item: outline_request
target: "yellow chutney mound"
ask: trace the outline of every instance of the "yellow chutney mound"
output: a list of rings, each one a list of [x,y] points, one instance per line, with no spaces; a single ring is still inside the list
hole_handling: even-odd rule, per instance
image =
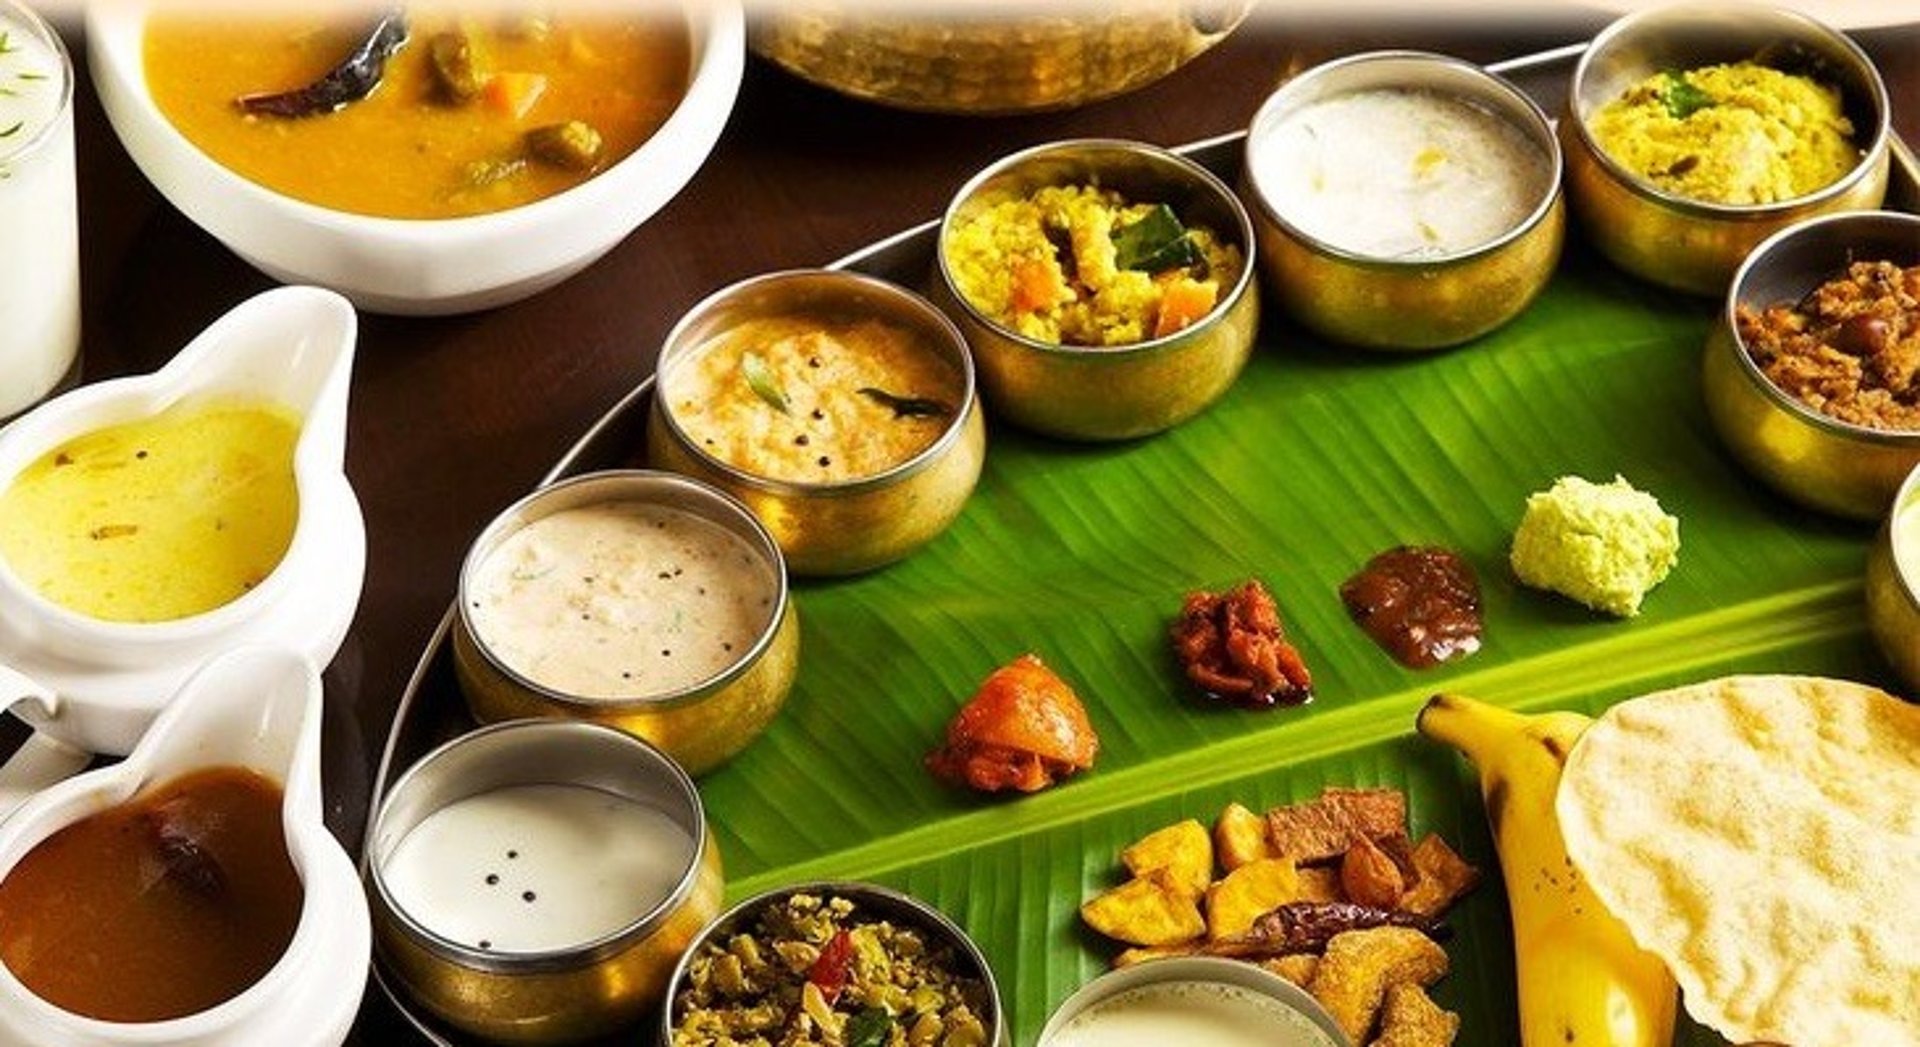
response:
[[[1920,709],[1870,687],[1836,680],[1790,676],[1743,676],[1663,692],[1617,704],[1585,733],[1568,760],[1556,804],[1569,853],[1598,896],[1644,947],[1667,963],[1681,986],[1688,1013],[1733,1042],[1916,1047],[1920,1041],[1920,911],[1912,889],[1920,880]]]
[[[90,617],[117,622],[162,622],[204,613],[233,601],[264,579],[282,560],[291,542],[299,507],[292,462],[301,424],[297,414],[281,406],[255,401],[219,400],[177,405],[150,417],[89,432],[51,450],[22,471],[0,497],[0,556],[25,583],[49,600]]]

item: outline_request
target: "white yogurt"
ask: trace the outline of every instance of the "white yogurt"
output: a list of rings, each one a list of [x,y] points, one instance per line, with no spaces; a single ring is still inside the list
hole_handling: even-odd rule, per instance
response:
[[[1256,182],[1270,205],[1290,224],[1317,240],[1350,253],[1377,258],[1418,260],[1459,254],[1489,243],[1519,226],[1549,194],[1552,171],[1550,157],[1506,119],[1455,97],[1422,90],[1373,88],[1314,101],[1255,131],[1250,159]]]
[[[1216,982],[1186,981],[1147,984],[1101,999],[1074,1017],[1047,1041],[1046,1047],[1165,1047],[1195,1045],[1210,1047],[1336,1047],[1335,1042],[1309,1019],[1273,997],[1243,987]]]
[[[395,906],[441,937],[475,948],[502,953],[542,952],[584,945],[625,928],[667,899],[694,859],[695,840],[663,812],[626,798],[582,785],[534,784],[502,788],[463,799],[427,816],[400,841],[381,871]]]
[[[506,538],[479,563],[467,592],[469,622],[478,638],[498,659],[521,676],[559,692],[580,698],[618,700],[670,693],[701,684],[735,664],[750,650],[771,621],[777,592],[775,572],[749,543],[724,527],[682,510],[636,502],[609,502],[563,510],[535,521]]]
[[[69,73],[62,55],[41,35],[45,28],[6,0],[0,0],[0,421],[24,410],[51,392],[74,365],[79,347],[79,273],[72,106],[68,103]]]

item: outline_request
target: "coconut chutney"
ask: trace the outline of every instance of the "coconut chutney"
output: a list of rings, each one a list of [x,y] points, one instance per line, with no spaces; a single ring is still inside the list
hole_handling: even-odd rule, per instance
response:
[[[1371,258],[1417,260],[1459,255],[1492,242],[1521,226],[1553,192],[1553,164],[1548,154],[1508,120],[1459,98],[1428,90],[1391,88],[1354,91],[1311,102],[1254,131],[1250,149],[1253,180],[1279,217],[1300,232],[1337,250]]]

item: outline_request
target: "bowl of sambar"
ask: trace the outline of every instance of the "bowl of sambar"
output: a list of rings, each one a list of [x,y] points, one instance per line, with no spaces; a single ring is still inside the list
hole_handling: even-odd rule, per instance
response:
[[[744,57],[744,30],[738,5],[690,2],[628,9],[423,6],[390,13],[352,7],[252,14],[192,13],[153,3],[89,6],[87,28],[90,67],[111,124],[142,171],[176,207],[254,266],[281,280],[320,283],[374,312],[439,315],[488,308],[534,294],[586,267],[654,213],[688,182],[718,139],[737,94]]]

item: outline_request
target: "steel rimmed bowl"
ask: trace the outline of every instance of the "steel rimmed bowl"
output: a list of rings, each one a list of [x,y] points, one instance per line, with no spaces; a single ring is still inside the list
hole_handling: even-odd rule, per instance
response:
[[[1502,78],[1463,60],[1419,51],[1385,51],[1360,54],[1324,63],[1285,83],[1266,100],[1251,121],[1246,139],[1243,183],[1254,214],[1263,274],[1271,291],[1301,323],[1327,337],[1362,348],[1386,350],[1432,350],[1466,343],[1512,320],[1530,304],[1550,280],[1563,245],[1565,222],[1560,184],[1563,158],[1550,120],[1531,98]],[[1292,114],[1309,105],[1342,95],[1381,90],[1430,92],[1471,104],[1516,128],[1548,161],[1551,169],[1540,196],[1512,228],[1485,243],[1433,258],[1383,258],[1347,249],[1306,232],[1287,217],[1288,207],[1264,186],[1258,152],[1261,141]]]
[[[1568,195],[1587,236],[1615,265],[1653,283],[1693,294],[1719,295],[1752,248],[1779,230],[1814,215],[1879,207],[1886,194],[1890,163],[1890,106],[1884,82],[1869,57],[1846,36],[1798,12],[1736,3],[1664,5],[1620,18],[1598,34],[1573,70],[1567,113],[1559,123],[1567,160]],[[1753,58],[1790,48],[1820,66],[1817,77],[1837,85],[1862,152],[1858,163],[1840,179],[1809,194],[1776,203],[1749,205],[1718,204],[1675,195],[1646,183],[1606,154],[1593,139],[1587,125],[1592,113],[1653,73]]]
[[[1903,266],[1920,265],[1920,216],[1889,212],[1855,212],[1816,216],[1780,231],[1759,245],[1736,272],[1723,311],[1709,334],[1702,366],[1706,411],[1724,443],[1743,467],[1780,493],[1819,511],[1863,521],[1882,517],[1910,470],[1920,462],[1920,431],[1897,431],[1868,428],[1834,419],[1781,390],[1759,369],[1738,338],[1735,314],[1742,305],[1757,311],[1784,302],[1796,302],[1815,287],[1842,274],[1852,261],[1885,259]]]
[[[1251,962],[1223,957],[1185,956],[1153,960],[1105,972],[1080,987],[1054,1011],[1039,1036],[1036,1047],[1049,1047],[1078,1016],[1113,998],[1158,986],[1215,986],[1246,991],[1271,999],[1300,1019],[1300,1025],[1288,1039],[1274,1041],[1273,1047],[1353,1047],[1343,1031],[1321,1004],[1304,989]]]
[[[1865,587],[1868,625],[1877,645],[1911,693],[1920,692],[1920,517],[1903,526],[1903,518],[1920,515],[1920,467],[1913,469],[1902,484],[1868,554]]]
[[[937,248],[936,300],[954,317],[977,358],[983,394],[994,412],[1023,428],[1054,437],[1084,441],[1126,440],[1158,433],[1196,415],[1227,392],[1252,354],[1259,314],[1254,231],[1246,209],[1226,185],[1199,164],[1158,146],[1124,140],[1078,139],[1045,144],[1017,152],[988,166],[959,189],[942,218]],[[947,243],[957,223],[983,208],[1051,186],[1088,184],[1119,191],[1129,202],[1168,203],[1184,224],[1205,226],[1242,252],[1242,271],[1205,318],[1176,333],[1126,346],[1082,347],[1056,345],[1029,338],[994,321],[966,299],[953,275]]]

